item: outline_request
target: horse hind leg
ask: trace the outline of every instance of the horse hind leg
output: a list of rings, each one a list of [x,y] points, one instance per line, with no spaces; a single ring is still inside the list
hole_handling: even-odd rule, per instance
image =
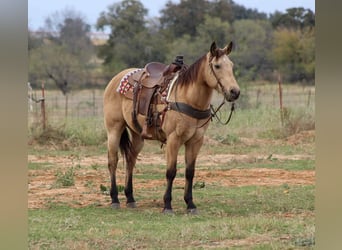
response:
[[[107,131],[108,143],[107,147],[108,149],[108,168],[110,175],[111,183],[110,192],[111,200],[111,204],[112,208],[120,208],[120,203],[118,197],[118,192],[116,180],[116,172],[118,161],[118,154],[119,146],[121,138],[122,129],[115,129],[113,128]]]
[[[136,203],[133,194],[133,172],[137,157],[143,146],[143,141],[140,136],[132,131],[130,131],[131,138],[129,138],[127,129],[125,129],[122,135],[120,143],[120,148],[125,159],[126,165],[126,169],[125,188],[124,190],[126,198],[127,199],[126,206],[130,208],[134,208],[136,207]]]

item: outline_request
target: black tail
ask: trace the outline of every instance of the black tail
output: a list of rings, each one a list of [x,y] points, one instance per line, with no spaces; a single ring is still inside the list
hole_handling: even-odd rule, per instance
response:
[[[120,141],[120,149],[122,156],[123,154],[124,159],[128,165],[132,166],[133,163],[137,155],[131,142],[129,137],[128,130],[125,128],[121,136]]]

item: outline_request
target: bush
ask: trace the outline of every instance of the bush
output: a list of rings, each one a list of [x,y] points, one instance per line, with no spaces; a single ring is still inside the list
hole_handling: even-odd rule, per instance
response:
[[[289,108],[285,108],[284,106],[282,115],[283,117],[283,123],[281,127],[263,132],[261,136],[264,136],[279,139],[286,138],[292,135],[299,133],[303,131],[314,130],[315,128],[315,121],[313,115],[309,112],[303,109],[296,109],[296,110]]]
[[[298,133],[302,131],[311,130],[315,129],[315,121],[311,114],[310,114],[304,111],[306,110],[299,109],[295,111],[293,109],[285,108],[284,107],[283,112],[284,130],[285,136],[290,136],[294,134]]]

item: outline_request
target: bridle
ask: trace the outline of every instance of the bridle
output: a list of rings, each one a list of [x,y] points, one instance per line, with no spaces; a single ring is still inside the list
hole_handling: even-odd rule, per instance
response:
[[[226,92],[224,87],[214,70],[212,61],[214,57],[212,56],[210,56],[209,61],[209,66],[211,70],[211,72],[214,76],[216,80],[222,91],[223,95],[223,99],[220,105],[215,109],[213,105],[211,104],[210,103],[211,115],[211,120],[215,117],[219,123],[223,125],[227,125],[230,121],[232,116],[232,114],[235,109],[235,104],[236,103],[232,102],[230,113],[228,119],[224,122],[223,123],[221,119],[217,114],[226,101],[225,96],[226,96]]]

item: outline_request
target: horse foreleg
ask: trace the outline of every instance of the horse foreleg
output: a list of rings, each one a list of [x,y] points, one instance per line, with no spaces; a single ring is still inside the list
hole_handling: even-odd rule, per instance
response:
[[[166,173],[167,187],[163,198],[164,202],[164,207],[163,212],[166,213],[172,213],[172,208],[171,204],[172,198],[172,188],[173,182],[176,176],[177,170],[177,156],[180,146],[179,140],[174,136],[170,135],[167,141],[166,149],[167,169]]]
[[[184,200],[187,205],[187,211],[190,213],[197,213],[197,210],[195,205],[193,201],[192,189],[193,185],[193,181],[195,170],[195,165],[197,156],[201,147],[203,143],[203,136],[199,139],[195,140],[191,140],[187,143],[185,145],[185,162],[186,166],[185,175],[186,181],[185,179]]]

